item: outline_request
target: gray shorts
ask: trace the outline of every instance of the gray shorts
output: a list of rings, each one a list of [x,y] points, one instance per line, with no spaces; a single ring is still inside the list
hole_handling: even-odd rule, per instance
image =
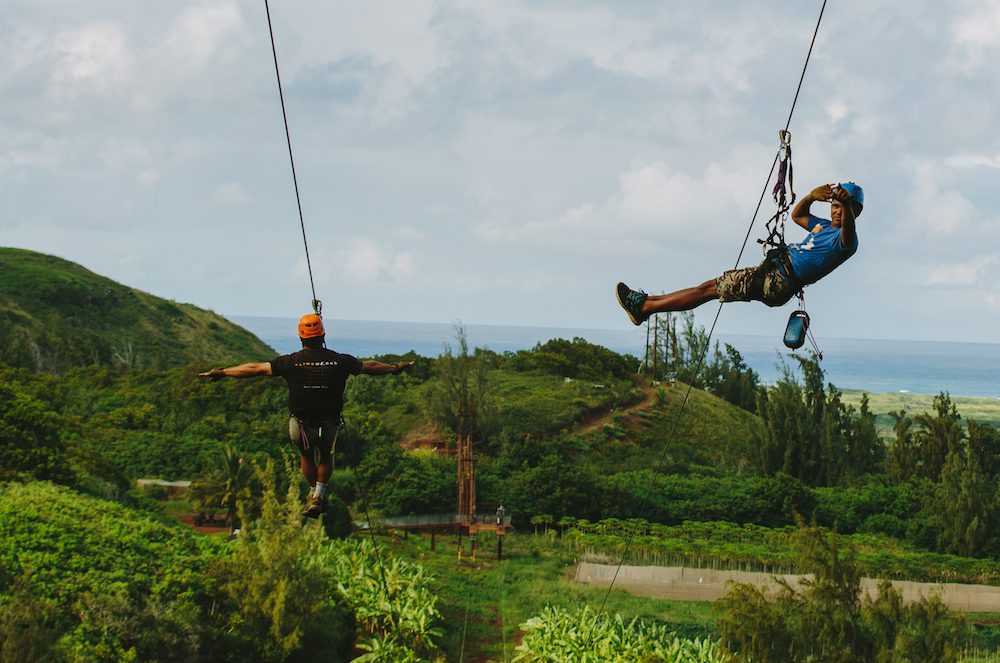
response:
[[[323,462],[331,458],[334,450],[340,426],[340,418],[318,423],[305,422],[291,415],[288,428],[290,441],[299,451],[302,456],[312,456],[315,460],[318,454],[319,462]]]
[[[772,260],[767,258],[757,266],[726,271],[717,281],[716,287],[721,302],[744,301],[760,301],[771,307],[782,306],[800,291],[801,285],[784,275]]]

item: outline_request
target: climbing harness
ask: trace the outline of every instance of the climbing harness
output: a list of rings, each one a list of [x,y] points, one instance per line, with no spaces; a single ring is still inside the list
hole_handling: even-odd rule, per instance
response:
[[[636,518],[641,518],[664,465],[681,416],[686,408],[693,386],[689,384],[682,402],[675,415],[669,435],[640,506]],[[827,0],[823,0],[814,31],[783,133],[779,138],[787,138],[790,144],[789,129],[824,13]],[[734,267],[737,268],[745,250],[767,191],[767,187],[782,155],[783,150],[779,149],[775,156],[755,211],[748,228]],[[629,534],[619,562],[603,599],[598,615],[602,614],[629,550],[636,530],[632,530]],[[703,365],[724,303],[720,302],[708,335],[707,341],[700,355],[694,374],[698,375]],[[791,167],[786,172],[791,183]],[[785,150],[785,154],[790,158],[790,150]],[[779,182],[783,182],[785,178],[779,178]]]
[[[793,272],[788,256],[787,244],[785,242],[785,227],[790,208],[796,202],[796,195],[794,191],[791,134],[788,130],[779,130],[778,173],[772,195],[778,209],[765,225],[768,237],[756,240],[762,246],[767,262],[771,262],[788,278],[792,277]],[[804,304],[804,286],[800,285],[797,295],[798,308],[790,314],[783,339],[784,345],[793,350],[800,349],[808,338],[818,358],[822,360],[823,355],[817,345],[810,329],[810,319]]]
[[[779,130],[778,173],[772,192],[772,197],[777,207],[777,212],[765,223],[766,237],[756,241],[762,246],[767,262],[773,263],[787,278],[791,278],[793,273],[788,256],[787,245],[785,241],[785,228],[790,209],[797,199],[794,189],[794,184],[791,139],[791,133],[787,130]],[[808,338],[817,356],[821,361],[822,355],[810,330],[810,318],[805,308],[803,287],[799,288],[797,295],[798,308],[790,314],[783,339],[784,345],[793,350],[800,349]]]
[[[796,199],[794,190],[791,139],[791,133],[786,130],[779,130],[778,135],[780,143],[778,155],[779,165],[779,170],[776,182],[772,192],[772,197],[778,207],[777,212],[764,224],[768,235],[765,239],[758,239],[757,242],[762,245],[762,250],[771,257],[770,253],[777,249],[783,250],[785,246],[784,233],[789,209]],[[786,189],[786,176],[788,185]]]

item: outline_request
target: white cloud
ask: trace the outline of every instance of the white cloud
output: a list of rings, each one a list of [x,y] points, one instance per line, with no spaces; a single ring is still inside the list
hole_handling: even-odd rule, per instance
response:
[[[147,168],[137,174],[136,179],[139,183],[145,186],[151,186],[160,180],[160,174],[158,170],[151,168]]]
[[[955,235],[975,222],[977,217],[975,207],[956,186],[957,178],[951,170],[930,162],[924,162],[915,167],[913,189],[908,201],[907,215],[909,224],[914,224],[933,236],[948,236]]]
[[[987,68],[995,68],[995,58],[987,57],[991,51],[1000,50],[1000,4],[994,1],[986,0],[985,2],[977,3],[972,10],[958,16],[951,25],[951,34],[953,51],[946,64],[967,71],[974,70],[985,64]]]
[[[253,201],[239,182],[230,182],[217,187],[213,192],[213,199],[217,202],[224,205],[231,205],[235,206],[248,204]]]
[[[349,240],[345,248],[335,252],[331,263],[340,276],[349,283],[371,285],[377,282],[398,282],[410,279],[417,275],[417,261],[414,253],[408,250],[398,251],[389,248],[383,240],[365,238],[354,238]]]
[[[86,24],[65,30],[56,36],[54,43],[55,58],[50,77],[51,93],[57,100],[70,101],[83,94],[104,94],[114,91],[128,79],[133,67],[133,56],[128,48],[125,27],[118,23],[103,21]]]
[[[760,186],[760,174],[747,169],[728,169],[712,163],[697,178],[658,161],[635,166],[619,176],[619,191],[602,202],[585,202],[569,209],[556,218],[518,225],[481,224],[475,233],[486,243],[531,245],[546,248],[556,253],[575,251],[625,253],[648,250],[650,242],[664,241],[679,246],[713,243],[735,226],[731,221],[748,210],[748,202],[754,198],[754,188]],[[729,163],[742,163],[735,156]]]
[[[846,103],[840,100],[837,100],[830,103],[826,106],[826,112],[831,121],[838,122],[846,117],[850,110]]]
[[[233,2],[204,2],[185,8],[164,34],[163,45],[175,58],[193,68],[200,68],[211,62],[219,52],[225,49],[234,35],[239,34],[244,28],[243,22],[239,7]]]
[[[984,154],[962,153],[949,157],[945,162],[947,165],[960,168],[986,167],[995,169],[1000,168],[1000,153],[996,154]]]
[[[397,229],[396,236],[401,240],[409,242],[419,242],[427,239],[427,233],[421,230],[412,227],[404,226]]]
[[[987,267],[998,263],[1000,259],[997,253],[977,256],[965,262],[939,265],[931,268],[927,280],[927,285],[958,286],[964,286],[969,287],[979,285],[984,272]]]

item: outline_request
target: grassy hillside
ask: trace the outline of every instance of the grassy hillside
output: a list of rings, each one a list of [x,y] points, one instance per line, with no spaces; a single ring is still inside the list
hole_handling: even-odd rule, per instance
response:
[[[168,301],[123,285],[60,258],[20,249],[0,248],[0,354],[6,364],[38,371],[61,373],[75,366],[97,364],[129,369],[161,368],[194,362],[208,365],[231,362],[273,354],[272,350],[252,334],[218,315],[191,305]]]

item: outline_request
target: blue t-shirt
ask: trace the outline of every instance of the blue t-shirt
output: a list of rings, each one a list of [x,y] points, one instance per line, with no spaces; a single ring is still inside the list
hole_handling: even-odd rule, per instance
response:
[[[806,284],[812,284],[824,277],[853,255],[859,246],[856,232],[852,245],[845,247],[841,240],[842,229],[833,227],[830,220],[810,215],[811,231],[802,242],[789,244],[787,247],[791,264],[799,280]]]

